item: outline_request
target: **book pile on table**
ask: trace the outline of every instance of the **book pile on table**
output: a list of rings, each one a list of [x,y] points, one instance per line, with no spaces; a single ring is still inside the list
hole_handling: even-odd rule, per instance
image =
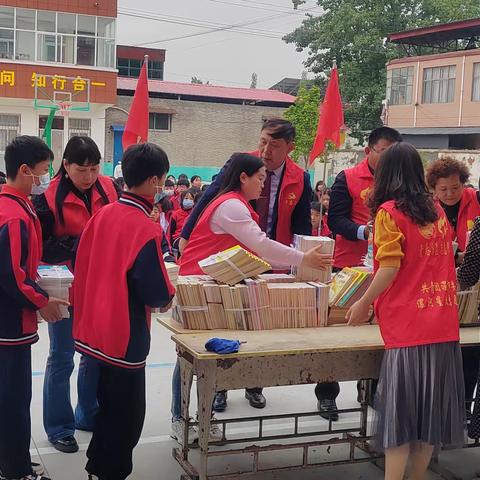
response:
[[[348,308],[361,298],[368,288],[373,278],[373,271],[367,267],[346,267],[335,275],[330,286],[329,303],[331,307]]]
[[[328,309],[328,286],[320,283],[292,282],[293,278],[288,275],[274,277],[246,279],[241,283],[232,286],[216,283],[211,277],[198,275],[177,278],[177,304],[176,312],[177,318],[185,328],[200,330],[208,329],[261,330],[283,328],[298,328],[323,326],[327,325]],[[273,283],[274,278],[280,283]]]
[[[62,265],[40,265],[37,270],[38,278],[38,283],[41,288],[47,292],[49,296],[59,298],[68,301],[69,299],[69,290],[73,282],[74,276],[66,266]],[[64,319],[69,317],[68,307],[64,306],[60,306],[60,310]]]
[[[306,252],[315,247],[321,246],[321,252],[325,254],[332,255],[334,250],[335,242],[333,239],[326,237],[300,235],[294,234],[293,247],[303,252]],[[304,266],[292,267],[292,274],[294,274],[298,281],[317,281],[327,283],[331,280],[332,271],[331,267],[325,270],[319,270]]]
[[[458,305],[459,319],[460,325],[468,325],[479,324],[478,304],[479,306],[479,283],[469,290],[457,292],[457,299]]]
[[[178,278],[179,266],[178,264],[170,262],[165,262],[164,264],[171,283],[175,286]]]
[[[247,278],[251,278],[272,269],[271,265],[238,245],[227,250],[220,252],[200,261],[199,264],[203,272],[220,282],[225,284],[234,285]]]

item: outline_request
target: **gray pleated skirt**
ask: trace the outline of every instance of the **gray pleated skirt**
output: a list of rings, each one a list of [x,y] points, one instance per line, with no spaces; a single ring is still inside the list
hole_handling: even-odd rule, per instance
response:
[[[448,342],[435,344],[385,350],[375,401],[375,413],[373,427],[375,449],[380,452],[409,443],[426,443],[437,447],[458,447],[463,444],[465,436],[465,398],[461,350],[459,342]]]

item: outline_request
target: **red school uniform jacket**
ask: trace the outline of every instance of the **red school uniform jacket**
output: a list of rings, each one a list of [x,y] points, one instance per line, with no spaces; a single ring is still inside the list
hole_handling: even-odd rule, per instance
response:
[[[404,254],[399,271],[392,285],[379,296],[375,304],[375,312],[379,322],[381,333],[387,349],[456,341],[459,341],[459,324],[456,294],[456,278],[450,226],[442,208],[437,204],[439,218],[435,223],[422,227],[414,224],[412,220],[396,208],[393,200],[383,204],[380,208],[389,213],[404,236],[402,250]],[[375,271],[379,264],[375,261]]]
[[[180,258],[180,264],[179,275],[193,275],[204,274],[197,263],[211,255],[238,245],[250,251],[247,247],[242,244],[234,237],[229,234],[215,234],[210,227],[210,222],[213,215],[219,205],[230,199],[239,199],[249,210],[253,220],[258,223],[259,219],[258,215],[247,201],[238,192],[230,192],[220,196],[216,199],[205,209],[193,230],[186,248],[183,254]]]
[[[360,225],[365,225],[371,218],[370,212],[365,203],[373,186],[373,175],[368,166],[368,160],[366,157],[361,163],[344,171],[349,193],[352,200],[351,220]],[[361,265],[368,249],[368,240],[361,240],[351,241],[337,234],[336,239],[334,255],[334,266],[338,268],[343,268],[349,266],[356,266]]]
[[[8,185],[4,185],[0,194],[0,346],[14,346],[34,343],[38,340],[36,311],[48,304],[48,295],[36,284],[37,270],[40,260],[42,248],[41,226],[31,203],[24,195]]]
[[[88,223],[81,237],[75,261],[73,334],[77,351],[116,366],[129,369],[144,367],[150,346],[151,308],[167,306],[172,299],[175,291],[167,275],[163,259],[161,245],[163,233],[159,225],[154,223],[149,217],[153,207],[151,203],[142,197],[125,192],[119,200],[101,209]]]
[[[185,210],[181,208],[174,211],[171,216],[167,236],[171,244],[182,235],[181,234],[184,225],[192,210]]]

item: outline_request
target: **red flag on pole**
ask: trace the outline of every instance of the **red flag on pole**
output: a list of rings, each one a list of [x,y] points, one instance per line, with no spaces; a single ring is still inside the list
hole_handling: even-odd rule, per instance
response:
[[[320,110],[319,120],[318,124],[316,137],[314,143],[309,159],[310,166],[316,158],[322,154],[325,148],[327,139],[333,142],[338,148],[340,145],[340,130],[344,123],[343,107],[339,89],[338,74],[337,68],[335,65],[331,72],[331,76],[327,88],[324,100]]]
[[[122,139],[123,149],[125,150],[130,146],[134,144],[146,142],[148,140],[149,118],[149,99],[147,67],[148,63],[148,55],[145,58],[140,74],[125,128]]]

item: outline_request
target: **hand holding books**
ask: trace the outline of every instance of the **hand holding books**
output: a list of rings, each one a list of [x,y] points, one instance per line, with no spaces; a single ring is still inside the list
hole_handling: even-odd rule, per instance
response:
[[[302,262],[302,266],[320,270],[325,270],[332,266],[332,254],[328,254],[324,253],[324,248],[322,244],[307,251],[305,254]]]
[[[67,307],[70,305],[68,301],[59,298],[53,297],[49,297],[49,303],[44,307],[39,310],[40,315],[46,322],[53,323],[62,320],[64,317],[60,309],[60,306]]]

